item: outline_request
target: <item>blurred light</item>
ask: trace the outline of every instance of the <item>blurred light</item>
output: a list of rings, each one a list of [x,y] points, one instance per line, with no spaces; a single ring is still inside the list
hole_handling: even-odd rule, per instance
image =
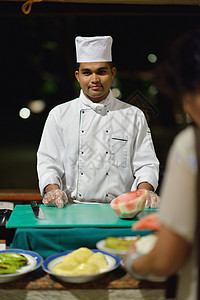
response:
[[[148,58],[149,62],[154,63],[157,61],[157,56],[154,54],[149,54],[147,58]]]
[[[116,98],[121,98],[121,91],[117,88],[113,88],[112,91],[113,96]]]
[[[155,85],[151,84],[149,88],[149,92],[154,95],[155,95],[159,92],[158,91]]]
[[[22,108],[19,112],[19,116],[24,119],[25,119],[29,118],[31,113],[29,109],[27,108]]]
[[[32,100],[34,101],[30,101],[28,104],[29,110],[30,108],[31,112],[36,113],[40,113],[44,110],[46,105],[44,101],[42,100]]]

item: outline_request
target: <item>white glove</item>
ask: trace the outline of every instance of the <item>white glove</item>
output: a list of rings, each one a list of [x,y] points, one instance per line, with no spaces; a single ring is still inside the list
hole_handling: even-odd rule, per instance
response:
[[[160,206],[160,199],[158,195],[152,191],[148,191],[149,195],[147,199],[145,204],[145,208],[159,208]]]
[[[59,208],[63,208],[68,201],[68,198],[65,192],[59,189],[55,189],[57,190],[52,190],[45,194],[43,199],[42,201],[45,206],[54,206]]]

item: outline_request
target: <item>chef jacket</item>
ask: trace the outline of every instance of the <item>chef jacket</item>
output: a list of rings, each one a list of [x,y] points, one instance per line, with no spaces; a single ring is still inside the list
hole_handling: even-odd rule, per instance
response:
[[[57,184],[61,190],[65,190],[70,200],[80,203],[91,202],[103,202],[108,203],[114,198],[124,193],[136,190],[139,183],[144,182],[149,182],[156,190],[158,182],[159,163],[155,153],[150,131],[144,115],[142,111],[136,107],[114,98],[111,91],[105,100],[98,103],[94,103],[85,96],[82,90],[79,97],[73,100],[59,105],[51,110],[45,124],[37,154],[37,166],[40,191],[43,196],[45,187],[49,184]]]

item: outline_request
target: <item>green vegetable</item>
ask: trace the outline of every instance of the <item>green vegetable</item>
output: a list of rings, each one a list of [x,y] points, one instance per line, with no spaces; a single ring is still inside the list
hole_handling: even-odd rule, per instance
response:
[[[125,251],[129,249],[129,246],[133,243],[135,243],[136,239],[130,240],[132,239],[128,240],[122,238],[112,237],[107,237],[105,241],[105,246],[108,248],[119,250],[124,250],[122,251],[126,250]]]
[[[16,273],[17,268],[18,267],[14,266],[8,264],[0,263],[0,274],[12,273]]]
[[[9,273],[14,273],[18,270],[17,269],[27,264],[28,262],[28,260],[24,255],[13,252],[4,252],[0,253],[0,274]]]

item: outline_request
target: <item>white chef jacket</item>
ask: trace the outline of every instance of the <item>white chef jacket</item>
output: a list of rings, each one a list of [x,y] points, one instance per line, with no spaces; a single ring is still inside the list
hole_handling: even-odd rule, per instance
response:
[[[80,97],[73,100],[59,105],[51,110],[45,124],[41,140],[37,154],[37,167],[41,194],[44,194],[44,188],[49,184],[57,184],[61,190],[65,190],[69,198],[76,202],[109,202],[114,198],[126,192],[136,190],[139,183],[144,182],[149,182],[155,189],[157,188],[159,163],[154,150],[150,131],[143,113],[138,108],[114,98],[111,91],[105,100],[98,103],[94,103],[87,98],[81,89]]]

